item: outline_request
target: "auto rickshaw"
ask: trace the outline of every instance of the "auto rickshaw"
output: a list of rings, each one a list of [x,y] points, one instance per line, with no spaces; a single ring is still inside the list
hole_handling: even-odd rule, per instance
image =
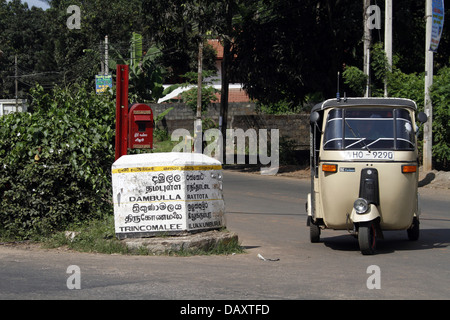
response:
[[[358,239],[361,254],[368,255],[376,253],[376,238],[383,238],[383,231],[392,230],[406,230],[409,240],[417,240],[419,236],[419,218],[420,212],[418,192],[418,161],[417,138],[418,128],[415,124],[417,108],[415,101],[399,98],[344,98],[328,100],[314,106],[310,116],[310,147],[311,191],[308,195],[306,206],[308,217],[307,224],[310,228],[310,239],[312,243],[320,242],[321,229],[347,230]],[[420,112],[416,118],[422,123],[427,121],[426,113]]]

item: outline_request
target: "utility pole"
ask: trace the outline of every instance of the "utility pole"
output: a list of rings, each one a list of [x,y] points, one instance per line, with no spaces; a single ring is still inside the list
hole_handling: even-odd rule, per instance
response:
[[[18,112],[18,68],[17,53],[15,56],[15,100],[16,112]]]
[[[365,93],[365,97],[369,97],[371,95],[370,92],[370,50],[372,38],[371,35],[371,30],[369,26],[368,21],[369,16],[368,9],[370,6],[370,0],[364,0],[364,40],[364,73],[367,77],[366,88]]]
[[[197,92],[197,100],[196,119],[194,127],[194,153],[202,153],[202,142],[203,138],[202,133],[202,124],[201,120],[202,104],[202,84],[203,78],[202,79],[203,46],[203,38],[201,35],[198,48],[198,69]]]
[[[393,7],[392,9],[393,4],[393,0],[386,0],[385,5],[385,50],[387,61],[387,66],[389,73],[392,69],[392,33]],[[384,96],[387,97],[389,96],[387,85],[387,77],[386,75],[384,86]]]
[[[228,35],[223,36],[223,53],[221,81],[221,97],[220,106],[219,125],[219,129],[222,134],[222,143],[218,145],[221,149],[219,153],[223,158],[219,160],[224,161],[225,155],[224,149],[226,138],[226,134],[228,113],[229,81],[229,66],[232,58],[230,53],[231,49],[231,41]],[[226,14],[227,32],[231,32],[232,28],[232,6],[231,1],[228,1],[226,8],[227,8]]]
[[[108,37],[106,34],[105,39],[105,61],[104,74],[107,75],[109,74],[109,69],[108,65],[109,63],[108,59],[109,61],[108,52]]]
[[[432,103],[430,94],[430,90],[433,83],[433,70],[434,54],[430,47],[431,43],[432,23],[432,0],[426,0],[426,33],[425,56],[425,106],[424,110],[428,117],[428,121],[424,124],[423,157],[423,169],[425,172],[433,170],[432,169]]]
[[[197,91],[197,101],[196,118],[197,120],[201,119],[201,114],[202,108],[201,104],[202,96],[202,72],[203,52],[203,39],[199,42],[198,53],[198,70]]]
[[[103,44],[101,39],[99,45],[100,61],[101,69],[100,73],[101,75],[104,74],[104,69],[105,71],[104,64],[103,48]]]

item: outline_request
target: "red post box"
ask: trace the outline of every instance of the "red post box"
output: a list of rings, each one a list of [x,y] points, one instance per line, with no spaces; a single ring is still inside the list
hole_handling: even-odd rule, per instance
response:
[[[129,110],[128,117],[129,124],[128,127],[129,131],[128,140],[128,148],[133,149],[153,149],[153,113],[151,109],[148,105],[141,103],[136,103],[131,105]]]

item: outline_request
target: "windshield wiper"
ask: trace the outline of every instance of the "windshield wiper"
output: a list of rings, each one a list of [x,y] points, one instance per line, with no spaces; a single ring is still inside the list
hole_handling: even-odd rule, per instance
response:
[[[347,149],[353,146],[358,144],[358,143],[362,142],[367,138],[356,138],[358,139],[357,141],[352,143],[349,145],[344,148]],[[363,150],[365,148],[364,146]]]
[[[355,138],[359,138],[360,140],[356,141],[358,142],[356,143],[361,142],[364,144],[364,148],[368,150],[369,154],[371,151],[368,146],[364,140],[367,138],[361,138],[361,136],[358,131],[358,135],[356,135],[352,127],[348,123],[346,118],[344,118],[345,123],[348,127],[354,136]]]

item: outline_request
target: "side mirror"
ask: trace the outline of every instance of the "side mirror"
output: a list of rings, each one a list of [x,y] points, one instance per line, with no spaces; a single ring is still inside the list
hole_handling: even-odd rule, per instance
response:
[[[317,123],[317,122],[320,118],[320,114],[316,111],[315,111],[311,113],[310,118],[310,123]]]
[[[427,122],[428,118],[428,117],[424,112],[420,112],[417,117],[417,118],[419,121],[419,122],[423,124],[423,123]]]

